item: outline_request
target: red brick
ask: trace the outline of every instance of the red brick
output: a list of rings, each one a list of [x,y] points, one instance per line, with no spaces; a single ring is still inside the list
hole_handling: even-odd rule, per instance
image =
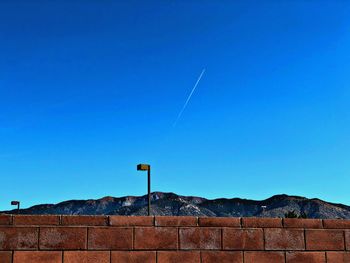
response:
[[[328,252],[326,253],[327,259],[327,263],[349,263],[350,261],[350,252]]]
[[[62,263],[62,252],[56,251],[15,251],[14,254],[14,258],[13,263]]]
[[[178,240],[177,235],[177,228],[167,227],[145,227],[143,228],[135,228],[135,236],[134,245],[135,249],[177,249],[177,244]]]
[[[110,252],[108,251],[65,251],[64,254],[64,263],[110,263]]]
[[[156,261],[156,252],[150,251],[131,251],[133,252],[127,251],[124,252],[120,251],[112,251],[112,263],[155,263]]]
[[[309,228],[316,229],[323,228],[322,221],[321,219],[308,219],[290,218],[285,218],[284,217],[283,222],[284,227],[289,228]]]
[[[350,229],[350,220],[336,219],[325,219],[323,220],[324,228],[337,229]]]
[[[0,214],[0,225],[10,225],[12,222],[12,216],[10,215],[4,215]]]
[[[12,252],[10,251],[0,251],[0,263],[12,263]]]
[[[171,252],[165,251],[160,251],[162,252],[158,252],[157,263],[185,263],[183,262],[190,263],[200,263],[200,252],[188,251],[190,252],[180,251],[169,251]]]
[[[153,226],[154,224],[154,217],[152,216],[110,216],[109,218],[111,227],[112,226]]]
[[[106,216],[62,216],[61,220],[61,224],[64,225],[74,226],[74,225],[93,226],[107,226],[108,224],[108,217]]]
[[[71,227],[41,227],[40,230],[39,245],[40,249],[47,250],[60,250],[67,249],[65,250],[74,249],[86,249],[87,232],[87,228]]]
[[[1,227],[0,230],[0,250],[30,250],[37,249],[38,247],[38,228],[20,227]]]
[[[197,226],[197,217],[187,216],[156,216],[155,219],[155,225],[158,226]]]
[[[326,261],[325,252],[287,252],[286,257],[286,263],[326,263]]]
[[[299,229],[285,229],[272,228],[268,229],[265,229],[265,249],[268,250],[303,250],[305,249],[304,238],[304,231]]]
[[[244,252],[244,263],[285,263],[285,259],[284,254],[283,252]]]
[[[194,228],[180,228],[179,233],[180,249],[221,249],[221,229],[217,228],[198,228],[192,227]]]
[[[199,219],[199,226],[218,227],[241,227],[241,219],[237,217],[202,217],[200,218]]]
[[[60,222],[59,217],[60,216],[50,215],[16,215],[14,216],[13,217],[13,224],[16,225],[59,225]]]
[[[201,262],[204,263],[211,263],[215,262],[224,263],[243,263],[243,253],[241,252],[231,252],[213,251],[203,251],[201,256],[202,260]]]
[[[112,249],[121,250],[127,250],[132,249],[132,228],[124,228],[102,227],[95,227],[89,228],[88,235],[88,248],[91,249],[114,250]]]
[[[278,228],[282,227],[282,219],[280,218],[260,218],[249,217],[245,218],[242,218],[242,226],[245,227],[259,228],[263,227],[264,229],[265,227],[272,228]]]
[[[350,252],[350,231],[345,231],[345,235],[346,245],[346,250],[349,250]]]
[[[306,249],[309,250],[344,250],[344,235],[343,231],[339,230],[306,230]]]
[[[264,248],[263,231],[262,229],[242,229],[224,228],[223,231],[223,248],[227,250],[263,250]]]

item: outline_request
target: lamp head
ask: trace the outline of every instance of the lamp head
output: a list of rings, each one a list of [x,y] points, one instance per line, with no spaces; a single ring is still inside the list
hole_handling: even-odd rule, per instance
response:
[[[21,202],[18,201],[11,201],[11,205],[17,205]]]
[[[137,170],[140,171],[146,171],[150,170],[150,165],[148,164],[138,164],[137,166]]]

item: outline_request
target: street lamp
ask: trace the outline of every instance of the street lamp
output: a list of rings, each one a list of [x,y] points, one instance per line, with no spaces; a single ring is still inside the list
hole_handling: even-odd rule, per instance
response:
[[[137,170],[140,171],[147,171],[148,177],[148,216],[150,216],[151,200],[151,168],[149,164],[138,164],[137,166]]]
[[[20,205],[20,201],[11,201],[11,205],[16,206],[17,206],[17,215],[19,213]]]

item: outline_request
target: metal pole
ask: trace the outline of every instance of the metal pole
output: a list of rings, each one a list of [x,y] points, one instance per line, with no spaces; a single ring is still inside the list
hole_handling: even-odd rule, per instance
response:
[[[20,204],[20,202],[18,202],[17,210],[17,214],[19,214]]]
[[[151,170],[150,172],[151,168],[149,165],[148,170],[148,216],[150,216],[151,204]]]

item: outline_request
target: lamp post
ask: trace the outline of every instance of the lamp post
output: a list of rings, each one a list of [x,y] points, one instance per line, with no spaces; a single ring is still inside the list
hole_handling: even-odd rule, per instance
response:
[[[11,205],[16,206],[17,206],[17,215],[19,213],[20,205],[20,201],[11,201]]]
[[[137,166],[137,170],[140,171],[147,171],[148,179],[148,216],[150,216],[151,202],[151,168],[149,164],[138,164]]]

